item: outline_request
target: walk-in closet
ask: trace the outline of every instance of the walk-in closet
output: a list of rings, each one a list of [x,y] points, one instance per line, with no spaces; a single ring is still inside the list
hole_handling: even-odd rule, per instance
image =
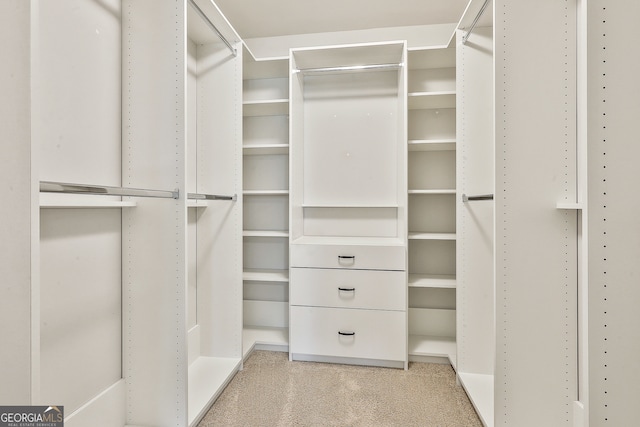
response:
[[[640,418],[639,313],[640,206],[631,190],[640,177],[635,125],[640,115],[640,55],[633,40],[639,2],[592,0],[408,0],[357,5],[333,0],[318,5],[286,0],[275,2],[220,0],[5,0],[0,3],[0,116],[2,204],[0,208],[0,407],[62,405],[67,427],[197,426],[255,350],[279,352],[288,364],[314,362],[372,367],[401,374],[417,363],[448,364],[484,426],[605,427],[635,425]]]

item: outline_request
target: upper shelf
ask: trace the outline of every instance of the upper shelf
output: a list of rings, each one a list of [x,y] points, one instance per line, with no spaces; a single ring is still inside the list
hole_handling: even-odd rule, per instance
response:
[[[258,116],[266,116],[289,115],[289,99],[282,99],[260,100],[243,102],[243,117]]]
[[[384,43],[349,45],[316,48],[292,49],[292,54],[295,59],[295,65],[297,69],[310,69],[385,64],[400,64],[404,62],[403,54],[404,52],[404,42],[391,42]]]
[[[408,106],[410,110],[415,109],[428,109],[451,108],[456,108],[456,91],[441,91],[439,92],[413,92],[408,94]]]

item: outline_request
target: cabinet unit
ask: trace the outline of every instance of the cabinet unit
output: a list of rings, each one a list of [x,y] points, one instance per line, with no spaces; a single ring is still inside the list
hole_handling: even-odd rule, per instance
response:
[[[384,43],[291,50],[291,217],[290,354],[292,359],[336,361],[406,367],[406,217],[407,213],[406,166],[406,95],[405,42]]]
[[[243,226],[244,332],[244,356],[255,347],[287,351],[288,342],[289,222],[289,58],[254,59],[249,51],[245,51],[243,71],[243,180],[244,207]]]
[[[455,48],[411,49],[408,56],[408,216],[409,261],[408,266],[409,304],[409,357],[415,360],[428,360],[433,357],[445,357],[455,368],[456,362],[456,202],[456,57]]]
[[[241,205],[233,200],[202,203],[188,200],[189,194],[233,194],[241,191],[240,134],[241,55],[237,57],[204,25],[186,0],[168,2],[113,0],[102,2],[59,1],[9,2],[2,5],[3,27],[27,41],[15,58],[27,58],[26,64],[11,58],[10,68],[25,77],[18,96],[8,98],[24,116],[11,123],[14,138],[21,169],[12,169],[30,206],[21,201],[23,243],[29,243],[29,270],[14,285],[29,292],[2,294],[31,316],[24,326],[2,338],[27,345],[20,347],[20,376],[9,376],[2,389],[19,391],[3,402],[19,405],[64,405],[67,426],[194,425],[241,363]],[[197,1],[200,11],[235,46],[239,39],[212,2]]]

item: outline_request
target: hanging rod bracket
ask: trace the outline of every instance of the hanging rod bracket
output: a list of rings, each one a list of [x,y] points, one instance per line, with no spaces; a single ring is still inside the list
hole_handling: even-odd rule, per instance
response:
[[[491,200],[495,199],[493,194],[489,194],[472,196],[468,196],[464,193],[462,196],[462,201],[464,202],[486,200]]]

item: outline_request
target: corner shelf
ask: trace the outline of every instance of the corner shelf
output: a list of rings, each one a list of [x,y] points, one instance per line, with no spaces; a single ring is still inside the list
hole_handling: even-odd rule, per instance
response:
[[[260,230],[243,230],[243,237],[267,237],[288,238],[290,233],[287,231]]]
[[[455,275],[444,275],[422,274],[408,274],[408,286],[418,288],[436,288],[455,289],[457,284]]]
[[[289,115],[289,99],[274,99],[272,100],[265,100],[243,101],[243,117],[260,116],[264,116]]]
[[[436,92],[414,92],[408,94],[408,110],[425,109],[436,109],[455,108],[456,104],[456,91],[438,91]]]
[[[450,194],[455,195],[457,190],[453,189],[424,189],[420,190],[416,189],[417,190],[408,190],[408,194],[413,195],[437,195]]]
[[[456,233],[442,233],[420,232],[408,232],[408,240],[456,240]]]
[[[289,190],[244,190],[242,195],[249,196],[263,196],[284,195],[289,195]]]
[[[253,269],[247,269],[243,271],[243,281],[275,282],[289,282],[289,270]]]
[[[453,368],[456,369],[456,340],[452,337],[444,337],[417,335],[409,335],[408,342],[409,356],[437,357],[448,358]]]
[[[432,140],[408,140],[408,151],[456,151],[456,139],[434,139]]]
[[[259,145],[243,145],[243,155],[266,155],[289,154],[289,144],[263,144]]]

